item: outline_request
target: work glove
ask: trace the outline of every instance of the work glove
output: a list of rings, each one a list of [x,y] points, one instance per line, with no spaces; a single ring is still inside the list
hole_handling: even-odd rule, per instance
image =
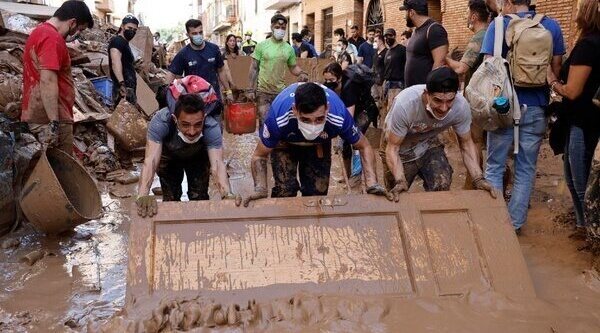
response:
[[[392,201],[394,200],[394,196],[390,193],[381,185],[377,183],[367,188],[366,191],[369,195],[370,194],[378,196],[385,196],[388,200]]]
[[[240,206],[242,199],[241,195],[232,193],[233,192],[230,192],[222,196],[222,200],[235,200],[236,206]]]
[[[225,94],[226,103],[229,104],[230,104],[234,103],[234,99],[233,96],[232,91],[228,90],[230,91],[226,91]]]
[[[145,196],[139,196],[136,201],[136,204],[138,208],[138,215],[145,218],[146,216],[151,217],[157,214],[157,201],[155,196],[151,195],[147,195]]]
[[[255,91],[246,91],[245,93],[245,97],[246,97],[248,101],[254,102],[256,98],[256,96],[254,92]]]
[[[489,192],[490,196],[494,199],[498,198],[498,194],[497,192],[487,180],[483,177],[479,177],[475,179],[474,179],[472,184],[474,189],[479,190],[483,190]]]
[[[259,189],[255,189],[255,192],[249,196],[244,199],[243,202],[244,207],[248,207],[250,202],[253,201],[266,198],[268,197],[268,193],[266,189],[262,188],[257,188]],[[239,205],[236,199],[236,205],[239,206]]]
[[[401,180],[397,180],[395,184],[395,185],[390,192],[392,196],[393,201],[398,202],[399,202],[401,192],[402,193],[408,191],[409,187],[407,182],[405,182],[407,181],[403,179]]]
[[[59,136],[59,125],[57,121],[51,121],[48,125],[38,136],[38,138],[43,147],[49,148],[58,146]]]
[[[306,73],[303,72],[298,75],[298,80],[296,81],[301,82],[307,82],[309,81],[309,77],[307,73]]]

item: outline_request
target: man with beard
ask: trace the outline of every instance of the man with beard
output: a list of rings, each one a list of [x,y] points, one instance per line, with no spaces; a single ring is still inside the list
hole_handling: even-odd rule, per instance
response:
[[[470,106],[462,95],[458,94],[459,82],[457,74],[448,67],[442,67],[432,71],[428,76],[425,85],[416,85],[402,91],[398,96],[385,122],[386,164],[384,168],[385,183],[396,201],[400,193],[408,191],[416,176],[422,178],[425,191],[446,191],[450,189],[453,171],[444,151],[444,146],[438,138],[438,134],[452,127],[457,135],[463,160],[468,173],[473,178],[473,188],[488,191],[494,199],[497,194],[488,181],[484,178],[477,152],[470,133],[471,115]]]
[[[371,27],[367,31],[367,40],[359,46],[358,50],[357,63],[361,64],[361,63],[370,68],[372,68],[373,64],[373,59],[377,48],[374,44],[375,32],[375,28]]]
[[[253,59],[249,73],[249,77],[251,88],[246,94],[246,97],[251,100],[257,99],[260,126],[261,128],[265,117],[274,99],[285,87],[284,74],[289,70],[291,74],[298,77],[299,81],[308,81],[308,74],[298,66],[295,52],[292,46],[285,41],[286,32],[288,21],[286,17],[278,13],[271,18],[271,24],[272,36],[266,40],[258,44],[252,56]]]
[[[129,43],[135,36],[140,22],[132,15],[126,15],[123,19],[117,35],[111,39],[108,46],[109,54],[109,60],[110,74],[113,84],[112,95],[115,108],[123,97],[129,102],[134,105],[136,104],[136,91],[137,81],[135,68],[134,66],[135,60],[132,52]]]
[[[428,16],[428,5],[426,0],[405,0],[403,6],[399,9],[406,12],[407,27],[411,28],[415,28],[412,36],[409,40],[406,48],[407,56],[405,71],[405,82],[406,87],[425,83],[428,73],[432,70],[444,65],[449,46],[448,37],[446,30],[443,26]]]
[[[27,123],[30,131],[44,146],[55,146],[68,154],[72,154],[73,140],[73,107],[75,99],[75,92],[71,69],[71,61],[66,43],[74,41],[80,32],[93,26],[94,22],[89,9],[83,1],[65,1],[48,21],[40,24],[32,31],[27,40],[23,54],[23,95],[21,121]]]

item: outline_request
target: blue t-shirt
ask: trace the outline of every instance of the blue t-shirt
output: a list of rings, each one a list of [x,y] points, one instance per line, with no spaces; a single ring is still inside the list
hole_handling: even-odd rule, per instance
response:
[[[515,87],[519,100],[520,104],[524,104],[530,106],[546,106],[549,101],[549,87],[535,88],[529,88]],[[558,23],[553,19],[546,16],[542,19],[541,23],[545,28],[551,32],[553,39],[553,55],[557,56],[565,54],[566,51],[562,32]],[[495,34],[495,24],[492,22],[489,26],[486,32],[480,53],[487,55],[493,55]],[[515,14],[520,17],[524,17],[527,15],[535,16],[535,11],[526,11]],[[508,47],[504,38],[503,41],[502,56],[506,58],[508,51]],[[505,34],[511,18],[505,15],[504,20],[504,30]]]
[[[363,64],[370,68],[372,68],[374,56],[376,51],[373,47],[373,44],[367,43],[369,42],[364,42],[359,46],[358,53],[358,57],[364,58],[363,59]]]
[[[219,81],[218,80],[218,70],[224,66],[224,61],[222,55],[218,46],[209,42],[205,42],[205,47],[201,50],[194,50],[191,45],[188,45],[181,50],[174,58],[168,69],[172,73],[181,76],[196,75],[201,77],[212,85],[219,98],[221,98]]]
[[[338,97],[336,93],[323,86],[326,92],[329,109],[324,130],[318,138],[312,141],[306,140],[298,128],[298,120],[293,114],[292,107],[295,101],[295,92],[297,88],[301,83],[296,83],[289,86],[278,95],[273,102],[270,109],[267,113],[263,128],[260,132],[260,137],[263,144],[269,148],[275,148],[280,141],[291,143],[303,144],[310,143],[324,143],[328,142],[335,137],[339,136],[345,141],[351,144],[356,144],[359,140],[361,136],[361,132],[355,124],[352,116],[347,110],[342,100]]]

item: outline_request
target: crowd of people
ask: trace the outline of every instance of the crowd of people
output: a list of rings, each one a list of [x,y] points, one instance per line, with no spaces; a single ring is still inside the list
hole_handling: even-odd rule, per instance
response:
[[[181,200],[183,175],[187,175],[189,200],[208,200],[209,176],[213,176],[223,199],[234,199],[241,204],[240,196],[231,191],[223,158],[222,108],[242,95],[258,105],[259,141],[250,161],[255,191],[243,200],[244,205],[268,196],[267,165],[270,159],[274,180],[270,197],[327,195],[329,184],[333,138],[340,137],[344,144],[342,151],[347,172],[354,152],[359,156],[367,193],[398,201],[401,193],[409,190],[417,176],[422,179],[425,191],[445,191],[450,189],[453,171],[439,135],[451,127],[455,131],[468,177],[466,188],[488,191],[492,197],[505,194],[514,229],[518,234],[526,222],[529,203],[535,180],[538,154],[551,116],[564,125],[551,127],[559,142],[554,144],[564,156],[565,178],[572,195],[579,228],[598,222],[586,218],[585,195],[594,151],[600,136],[600,111],[596,103],[600,81],[600,10],[597,0],[581,0],[577,16],[578,39],[568,58],[562,62],[567,51],[559,23],[551,17],[537,14],[530,0],[506,0],[499,9],[495,1],[469,0],[466,24],[473,34],[461,59],[453,59],[449,54],[449,36],[443,25],[430,17],[427,0],[405,0],[400,10],[406,12],[406,31],[368,29],[363,37],[358,26],[351,27],[349,36],[343,28],[334,29],[332,49],[317,53],[311,33],[306,27],[286,41],[288,20],[279,13],[271,18],[271,35],[258,44],[247,31],[244,36],[228,35],[222,48],[204,39],[203,22],[193,19],[184,24],[190,43],[179,52],[168,67],[167,86],[158,90],[157,99],[161,107],[149,124],[145,159],[137,199],[140,215],[156,214],[156,198],[148,193],[155,173],[159,175],[164,200]],[[94,22],[83,2],[66,1],[52,19],[36,28],[27,42],[24,61],[25,82],[23,119],[43,142],[72,151],[73,91],[65,42]],[[491,98],[488,108],[495,110],[494,119],[507,112],[516,115],[510,125],[491,129],[476,121],[469,93],[472,79],[499,57],[506,59],[512,99],[506,100],[502,91]],[[123,98],[135,104],[135,72],[129,43],[135,35],[140,21],[127,15],[108,47],[115,105]],[[250,89],[234,94],[234,85],[227,61],[240,56],[251,56],[252,62],[249,73]],[[309,76],[298,64],[297,58],[324,57],[333,61],[323,71],[324,82],[308,82]],[[369,126],[382,127],[384,133],[379,153],[384,163],[384,177],[381,186],[375,171],[375,152],[364,135]],[[506,192],[505,173],[514,171],[512,190]],[[290,72],[300,82],[287,86],[283,79]],[[511,149],[515,150],[513,170],[506,168]],[[487,160],[483,161],[483,149],[487,149]]]

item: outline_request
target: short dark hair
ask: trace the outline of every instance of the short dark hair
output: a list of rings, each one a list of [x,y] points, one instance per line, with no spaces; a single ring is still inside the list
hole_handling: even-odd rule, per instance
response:
[[[271,19],[271,24],[275,24],[276,22],[280,20],[284,21],[285,24],[289,23],[288,22],[287,18],[280,13],[276,13]]]
[[[431,71],[428,75],[426,81],[426,88],[429,93],[440,93],[457,92],[459,88],[459,80],[458,76],[455,71],[448,67],[444,66]]]
[[[310,30],[307,28],[303,28],[300,33],[302,37],[308,36],[310,34]]]
[[[301,34],[299,33],[292,33],[291,39],[296,42],[302,42],[303,40],[303,38]]]
[[[359,29],[358,25],[354,25],[350,27],[352,28],[350,29],[357,30]]]
[[[67,21],[75,18],[77,25],[87,24],[88,29],[94,27],[94,21],[89,9],[84,1],[70,0],[63,3],[54,13],[53,17],[57,18],[61,21]]]
[[[380,41],[385,42],[385,39],[384,35],[380,34],[378,35],[376,35],[375,39]]]
[[[490,12],[489,12],[484,0],[469,0],[469,2],[468,6],[469,10],[477,15],[479,20],[483,22],[487,22],[490,16]]]
[[[531,0],[509,0],[515,5],[525,5],[530,6],[531,2]]]
[[[370,27],[367,29],[367,33],[374,32],[372,33],[376,33],[376,29],[374,27]]]
[[[327,73],[331,73],[332,74],[338,79],[342,77],[343,73],[343,72],[342,68],[340,64],[336,62],[332,62],[325,67],[323,71],[323,74]]]
[[[177,118],[182,112],[192,114],[200,112],[204,112],[205,104],[203,100],[199,95],[195,94],[182,94],[178,99],[176,103],[174,113]]]
[[[333,31],[334,35],[338,35],[344,37],[345,37],[345,33],[344,29],[340,28],[338,28]]]
[[[186,32],[189,33],[189,30],[193,28],[196,28],[202,26],[202,22],[200,20],[194,19],[189,19],[185,24]]]
[[[299,85],[295,92],[295,106],[299,113],[308,114],[312,113],[322,106],[327,105],[327,99],[325,91],[321,86],[314,83],[305,83]]]
[[[339,43],[340,41],[343,45],[348,46],[349,44],[347,39],[343,37],[341,37],[338,41]]]
[[[410,30],[406,30],[401,33],[401,37],[402,36],[406,37],[406,39],[410,39],[412,35],[412,30],[408,29]]]

